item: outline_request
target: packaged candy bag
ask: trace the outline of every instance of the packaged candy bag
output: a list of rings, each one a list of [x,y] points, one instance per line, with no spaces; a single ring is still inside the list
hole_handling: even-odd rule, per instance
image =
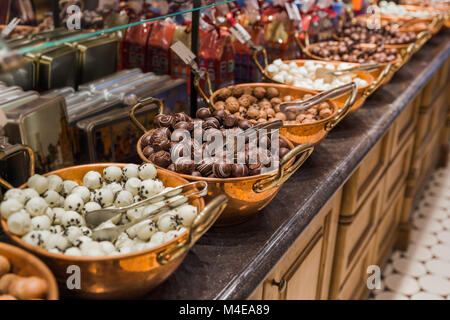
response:
[[[176,29],[176,24],[169,19],[168,19],[154,23],[151,31],[147,47],[147,65],[146,70],[153,72],[157,74],[170,74],[170,46],[172,45],[175,31]]]
[[[122,47],[122,65],[124,69],[140,68],[145,72],[147,72],[147,65],[148,67],[147,58],[148,60],[147,51],[147,46],[153,22],[146,23],[131,27],[126,30]]]
[[[170,50],[170,57],[169,55],[170,63],[170,74],[172,77],[184,79],[187,81],[188,88],[188,92],[190,92],[190,66],[185,64],[174,52]],[[176,25],[172,41],[172,45],[173,44],[180,41],[189,48],[191,48],[191,24],[185,25]],[[202,38],[203,30],[200,29],[200,33],[199,37]]]

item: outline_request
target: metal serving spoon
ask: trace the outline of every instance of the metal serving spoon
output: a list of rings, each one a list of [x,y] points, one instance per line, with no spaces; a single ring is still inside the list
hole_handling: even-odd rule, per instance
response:
[[[305,110],[326,100],[327,100],[339,97],[353,90],[356,86],[355,82],[351,82],[344,85],[331,89],[327,91],[324,91],[308,99],[301,101],[296,101],[284,102],[279,105],[280,111],[284,113],[291,111],[300,111]]]
[[[332,82],[339,77],[346,75],[346,74],[358,71],[369,71],[376,70],[380,68],[380,65],[377,63],[365,63],[367,64],[362,64],[345,69],[341,70],[330,70],[326,68],[320,68],[316,69],[315,74],[315,78],[318,79],[324,79],[325,84],[326,83],[330,83]]]
[[[141,201],[121,208],[103,209],[87,212],[84,217],[86,222],[89,227],[94,228],[98,226],[102,223],[111,219],[129,210],[156,203],[164,200],[170,204],[170,199],[171,199],[182,194],[186,197],[194,196],[199,197],[206,196],[208,184],[204,181],[195,181],[158,194]],[[198,187],[198,191],[194,190]],[[192,193],[186,193],[190,191]]]

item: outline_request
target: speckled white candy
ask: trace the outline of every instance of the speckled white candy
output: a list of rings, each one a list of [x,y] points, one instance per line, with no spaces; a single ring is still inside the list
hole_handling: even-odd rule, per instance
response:
[[[152,235],[150,242],[154,243],[156,245],[161,245],[164,241],[165,233],[160,231],[159,231]]]
[[[160,181],[148,179],[143,181],[139,191],[139,195],[143,198],[148,198],[161,192],[164,190],[164,187]]]
[[[155,179],[157,174],[157,170],[156,169],[153,165],[148,163],[143,163],[139,168],[139,178],[142,180]]]
[[[80,237],[72,244],[76,247],[80,248],[84,246],[85,244],[94,241],[88,236],[84,236],[84,235]]]
[[[108,188],[104,187],[95,191],[94,200],[95,201],[101,205],[103,207],[107,207],[112,205],[114,200],[114,195],[112,191]]]
[[[114,202],[114,205],[117,207],[122,207],[127,206],[133,203],[134,199],[133,195],[129,192],[125,190],[123,190],[118,193],[116,198]]]
[[[82,256],[82,253],[80,249],[76,247],[71,247],[67,249],[67,250],[63,253],[70,256]]]
[[[49,231],[53,234],[60,234],[64,232],[64,230],[62,226],[60,225],[54,225],[56,226],[51,226],[49,229]]]
[[[102,178],[101,174],[95,171],[88,171],[83,178],[83,185],[92,190],[102,187]]]
[[[24,211],[23,210],[18,212],[11,215],[7,220],[7,224],[9,231],[16,235],[21,236],[25,234],[31,230],[31,222],[30,215]]]
[[[137,236],[140,240],[147,241],[157,232],[157,227],[155,222],[150,220],[146,220],[140,227],[137,231]]]
[[[60,192],[62,191],[63,187],[63,179],[56,175],[50,175],[47,177],[48,185],[48,190],[51,190],[59,193]]]
[[[57,192],[52,190],[48,190],[42,196],[47,203],[49,207],[54,208],[52,207],[56,207],[63,204],[60,203],[60,196]]]
[[[93,211],[102,209],[101,205],[99,203],[95,202],[89,202],[85,204],[83,210],[84,213]]]
[[[119,192],[123,190],[122,184],[115,182],[112,183],[108,184],[104,187],[107,188],[114,194],[114,195]]]
[[[36,190],[35,190],[31,188],[27,188],[23,190],[23,192],[26,198],[26,201],[30,200],[30,199],[35,197],[39,197],[39,195]]]
[[[58,207],[56,208],[52,208],[53,216],[53,224],[55,225],[59,225],[62,223],[62,219],[65,214],[66,211],[62,208]]]
[[[197,215],[197,208],[191,205],[184,205],[180,207],[173,210],[176,212],[176,213],[179,220],[181,221],[182,225],[186,227],[191,225]]]
[[[72,211],[81,212],[84,206],[84,202],[80,196],[81,195],[75,194],[70,194],[66,199],[64,205],[64,209],[67,211]]]
[[[81,228],[76,226],[71,226],[65,230],[63,234],[71,243],[74,243],[79,237],[83,236],[83,234]]]
[[[49,239],[52,234],[49,231],[45,230],[43,231],[32,231],[26,234],[22,239],[25,243],[45,249],[47,248],[48,239]]]
[[[70,227],[71,226],[82,226],[84,221],[81,215],[78,213],[74,211],[66,211],[62,217],[61,224],[66,228]]]
[[[47,203],[43,198],[39,197],[36,197],[32,198],[26,203],[25,208],[28,213],[32,216],[36,216],[43,215],[48,207]]]
[[[116,166],[109,166],[103,170],[103,176],[105,179],[105,180],[107,183],[118,182],[121,180],[122,176],[122,169]]]
[[[0,212],[2,217],[6,219],[14,213],[18,212],[19,211],[23,208],[23,204],[19,201],[16,199],[8,199],[10,200],[3,201],[0,205]]]
[[[82,232],[83,236],[88,236],[89,238],[92,234],[92,230],[85,226],[81,226],[83,227],[80,227],[80,229]]]
[[[49,217],[45,215],[41,215],[43,216],[37,216],[31,219],[31,225],[33,230],[46,230],[50,229],[51,225],[51,222]]]
[[[133,221],[142,217],[143,215],[144,209],[143,207],[139,207],[137,208],[136,208],[128,210],[126,214],[129,220],[132,221]]]
[[[23,191],[23,190],[15,188],[7,191],[6,192],[4,195],[4,200],[14,199],[18,201],[22,204],[26,204],[25,203],[27,199],[26,196]],[[36,196],[38,196],[37,194]]]
[[[46,244],[47,249],[51,249],[56,248],[61,251],[65,251],[71,245],[68,239],[61,234],[51,234],[48,239],[47,242],[47,246]]]
[[[138,178],[139,176],[139,166],[135,164],[128,164],[122,169],[123,175],[123,179],[126,180],[133,177]]]
[[[72,190],[71,194],[76,194],[80,196],[84,203],[89,202],[91,194],[88,188],[84,186],[77,186]]]
[[[112,242],[107,241],[103,241],[99,243],[101,244],[100,245],[101,249],[106,255],[110,255],[112,253],[116,251],[116,249]]]
[[[70,195],[74,188],[76,188],[78,185],[78,183],[74,181],[70,180],[66,180],[63,182],[63,186],[62,191],[61,190],[63,196],[67,196]]]
[[[44,192],[48,190],[48,182],[47,178],[37,174],[36,174],[29,178],[27,183],[28,187],[32,188],[38,192],[39,194],[43,194]]]
[[[142,182],[140,179],[136,178],[129,178],[126,183],[125,186],[125,190],[126,190],[132,194],[134,196],[138,195],[139,191],[140,186],[141,188]]]

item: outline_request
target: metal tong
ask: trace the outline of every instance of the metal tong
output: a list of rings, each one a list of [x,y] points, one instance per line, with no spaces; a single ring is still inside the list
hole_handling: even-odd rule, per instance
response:
[[[320,78],[324,79],[324,82],[328,83],[332,82],[337,78],[345,75],[346,74],[358,71],[371,71],[376,70],[380,68],[380,65],[377,63],[364,63],[366,64],[362,64],[351,67],[346,69],[340,70],[330,70],[326,68],[320,68],[316,69],[315,73],[315,77],[316,79]]]
[[[127,224],[111,228],[107,228],[93,231],[92,238],[97,241],[96,239],[108,240],[113,241],[124,231],[136,224],[145,220],[159,216],[164,213],[184,204],[188,202],[189,197],[202,197],[207,194],[208,184],[204,181],[197,181],[180,186],[158,194],[139,202],[121,208],[105,209],[92,211],[85,214],[85,219],[88,226],[94,228],[107,221],[129,210],[138,208],[144,206],[162,202],[162,205],[144,216]]]
[[[8,37],[15,28],[21,21],[21,19],[16,17],[14,18],[13,18],[9,24],[5,27],[1,33],[1,36],[4,38]]]
[[[281,112],[285,113],[289,111],[301,111],[309,108],[326,100],[337,98],[353,90],[356,86],[355,82],[350,82],[350,83],[331,89],[327,91],[324,91],[308,99],[302,101],[298,101],[284,102],[279,105],[280,111]]]

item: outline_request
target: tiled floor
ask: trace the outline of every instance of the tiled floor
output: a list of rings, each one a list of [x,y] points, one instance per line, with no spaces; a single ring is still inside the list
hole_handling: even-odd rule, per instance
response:
[[[403,299],[423,300],[428,299],[450,300],[450,162],[446,168],[436,170],[428,182],[419,204],[412,215],[414,227],[407,252],[394,251],[382,272],[381,290],[373,290],[370,299],[392,300]]]

